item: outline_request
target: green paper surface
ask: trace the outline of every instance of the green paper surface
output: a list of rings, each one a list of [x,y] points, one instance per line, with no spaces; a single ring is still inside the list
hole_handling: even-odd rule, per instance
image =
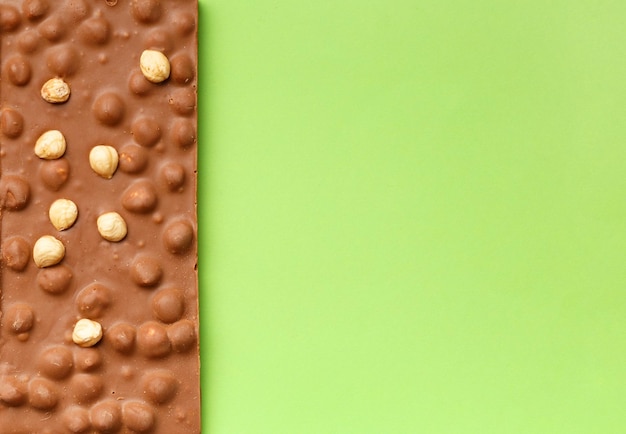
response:
[[[626,240],[626,3],[617,1],[377,0],[368,1],[200,0],[200,255],[204,432],[211,434],[581,434],[626,432],[626,269],[624,265]]]

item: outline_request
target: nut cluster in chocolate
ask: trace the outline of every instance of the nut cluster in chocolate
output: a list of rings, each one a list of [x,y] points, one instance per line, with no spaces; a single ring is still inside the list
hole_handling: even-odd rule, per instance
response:
[[[197,154],[197,0],[0,0],[0,282],[0,433],[200,433],[196,186]]]

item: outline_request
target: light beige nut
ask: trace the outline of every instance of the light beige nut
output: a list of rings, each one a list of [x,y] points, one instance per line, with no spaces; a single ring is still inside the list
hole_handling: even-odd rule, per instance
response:
[[[33,258],[36,264],[40,268],[47,267],[58,264],[65,257],[65,247],[61,241],[50,235],[46,235],[39,238],[35,243],[33,250]]]
[[[89,319],[83,318],[76,322],[73,330],[72,337],[73,342],[82,347],[92,347],[100,341],[103,335],[102,327],[100,323]]]
[[[59,130],[50,130],[43,133],[36,141],[34,151],[39,158],[50,160],[59,158],[63,156],[66,150],[66,141],[64,136]]]
[[[141,54],[140,61],[140,68],[146,79],[154,83],[159,83],[164,81],[170,76],[170,63],[167,57],[162,52],[154,50],[146,50]]]
[[[127,226],[125,221],[119,213],[115,212],[108,212],[99,216],[97,220],[97,225],[100,235],[106,240],[114,242],[121,241],[127,234]]]
[[[49,219],[55,228],[60,231],[70,228],[75,223],[78,213],[77,205],[72,201],[68,199],[58,199],[52,203],[49,209]]]
[[[50,103],[64,103],[69,99],[70,95],[70,86],[62,79],[57,77],[51,79],[44,83],[41,89],[41,95],[44,100]]]
[[[109,179],[111,178],[117,169],[119,161],[119,156],[117,151],[114,147],[106,145],[97,145],[90,150],[89,158],[90,166],[96,173],[104,178]]]

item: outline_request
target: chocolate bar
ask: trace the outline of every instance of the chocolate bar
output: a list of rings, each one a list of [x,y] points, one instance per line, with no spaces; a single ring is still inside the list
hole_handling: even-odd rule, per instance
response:
[[[0,253],[0,433],[200,433],[200,407],[196,189],[197,151],[197,0],[0,0]]]

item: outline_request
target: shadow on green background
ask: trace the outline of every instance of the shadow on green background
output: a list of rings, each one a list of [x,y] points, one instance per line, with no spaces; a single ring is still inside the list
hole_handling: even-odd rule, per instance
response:
[[[246,2],[201,1],[200,186],[204,425],[209,434],[478,433],[577,434],[626,432],[625,392],[626,268],[623,264],[626,241],[626,55],[625,3],[614,1],[370,1],[312,2],[273,0]]]

